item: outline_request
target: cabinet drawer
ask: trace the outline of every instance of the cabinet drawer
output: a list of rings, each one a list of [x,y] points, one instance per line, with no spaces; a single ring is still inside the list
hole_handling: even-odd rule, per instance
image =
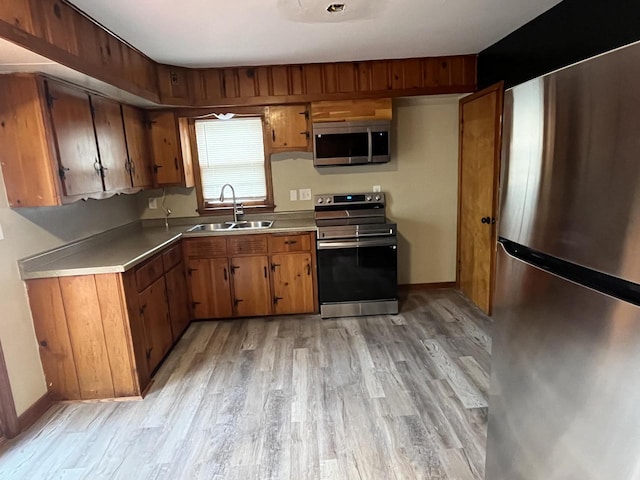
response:
[[[162,257],[163,256],[159,255],[137,269],[136,274],[136,280],[138,291],[142,291],[144,289],[164,273]]]
[[[207,237],[209,238],[187,239],[185,241],[184,246],[187,257],[192,258],[206,258],[223,257],[227,255],[227,248],[226,239],[221,237]]]
[[[169,248],[166,252],[162,254],[162,259],[165,272],[169,270],[174,266],[179,263],[182,259],[182,248],[180,242],[174,246]]]
[[[298,234],[296,235],[274,235],[269,238],[269,244],[271,253],[277,253],[301,251],[309,251],[311,248],[311,242],[309,234]]]
[[[246,235],[242,236],[228,238],[227,243],[228,252],[229,256],[247,254],[267,254],[267,238],[262,235]]]

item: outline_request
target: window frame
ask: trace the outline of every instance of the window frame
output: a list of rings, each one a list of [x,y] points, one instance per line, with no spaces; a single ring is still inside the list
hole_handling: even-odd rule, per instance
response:
[[[223,108],[190,110],[186,115],[181,112],[180,117],[188,117],[189,133],[193,162],[194,180],[198,206],[197,210],[200,215],[226,215],[233,212],[233,202],[215,203],[205,202],[202,185],[202,175],[200,169],[195,124],[196,120],[201,120],[203,116],[215,113],[225,113],[229,112],[249,116],[260,117],[262,122],[266,192],[266,198],[262,201],[243,202],[245,211],[254,213],[273,212],[275,208],[271,164],[271,144],[269,140],[268,109],[264,107],[221,107]]]

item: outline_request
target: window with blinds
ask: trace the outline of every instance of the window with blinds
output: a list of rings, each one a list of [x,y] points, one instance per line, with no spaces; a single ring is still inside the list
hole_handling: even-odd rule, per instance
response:
[[[234,187],[237,201],[250,202],[260,202],[267,199],[264,143],[262,121],[261,117],[245,117],[226,120],[195,120],[195,128],[203,197],[205,204],[220,204],[219,199],[223,185],[229,183]],[[230,199],[225,198],[225,203],[229,203]],[[226,195],[231,194],[227,190]]]

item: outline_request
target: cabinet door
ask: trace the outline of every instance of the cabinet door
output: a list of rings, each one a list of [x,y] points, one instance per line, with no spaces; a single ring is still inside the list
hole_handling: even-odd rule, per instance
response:
[[[268,257],[264,256],[250,256],[246,257],[232,257],[230,266],[233,278],[234,307],[236,316],[252,316],[267,315],[271,313],[271,303],[269,283],[269,272]]]
[[[150,155],[147,134],[146,122],[143,111],[127,105],[122,105],[122,110],[129,164],[133,187],[149,187],[153,185],[153,181],[151,169]]]
[[[120,104],[105,98],[91,95],[90,99],[93,111],[95,128],[104,182],[105,191],[116,191],[131,188],[132,184],[129,169],[125,138]]]
[[[59,169],[65,195],[70,196],[91,194],[104,191],[98,155],[98,150],[95,135],[88,93],[53,82],[47,80],[47,94],[56,146],[58,155]]]
[[[188,187],[193,186],[193,178],[189,143],[186,138],[181,140],[179,124],[173,112],[151,112],[150,117],[150,138],[152,149],[152,169],[154,173],[156,185],[163,186],[178,185]],[[184,134],[188,133],[184,127]]]
[[[184,269],[184,263],[180,262],[166,273],[165,276],[170,318],[173,336],[174,341],[178,339],[190,323],[190,313],[186,277]]]
[[[189,282],[194,319],[225,318],[231,317],[233,313],[231,301],[230,274],[226,257],[213,259],[190,259],[188,263]]]
[[[309,150],[310,146],[309,108],[305,105],[296,105],[292,106],[277,106],[269,108],[269,119],[271,130],[271,140],[272,150],[277,151],[295,150],[304,151]]]
[[[312,272],[312,262],[310,253],[292,253],[288,254],[273,255],[271,259],[273,286],[273,295],[274,309],[276,314],[306,313],[314,311],[314,302]]]
[[[145,329],[146,347],[146,356],[150,372],[154,370],[171,347],[173,340],[169,315],[169,309],[167,301],[165,277],[161,277],[153,283],[139,294],[139,303]]]

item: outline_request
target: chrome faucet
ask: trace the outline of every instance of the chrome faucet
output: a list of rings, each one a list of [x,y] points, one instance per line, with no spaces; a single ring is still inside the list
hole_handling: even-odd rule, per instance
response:
[[[221,190],[220,197],[220,202],[224,202],[224,192],[226,187],[230,187],[232,191],[233,205],[233,217],[235,223],[241,220],[244,214],[243,208],[243,204],[236,201],[236,196],[234,188],[231,184],[224,184]]]

